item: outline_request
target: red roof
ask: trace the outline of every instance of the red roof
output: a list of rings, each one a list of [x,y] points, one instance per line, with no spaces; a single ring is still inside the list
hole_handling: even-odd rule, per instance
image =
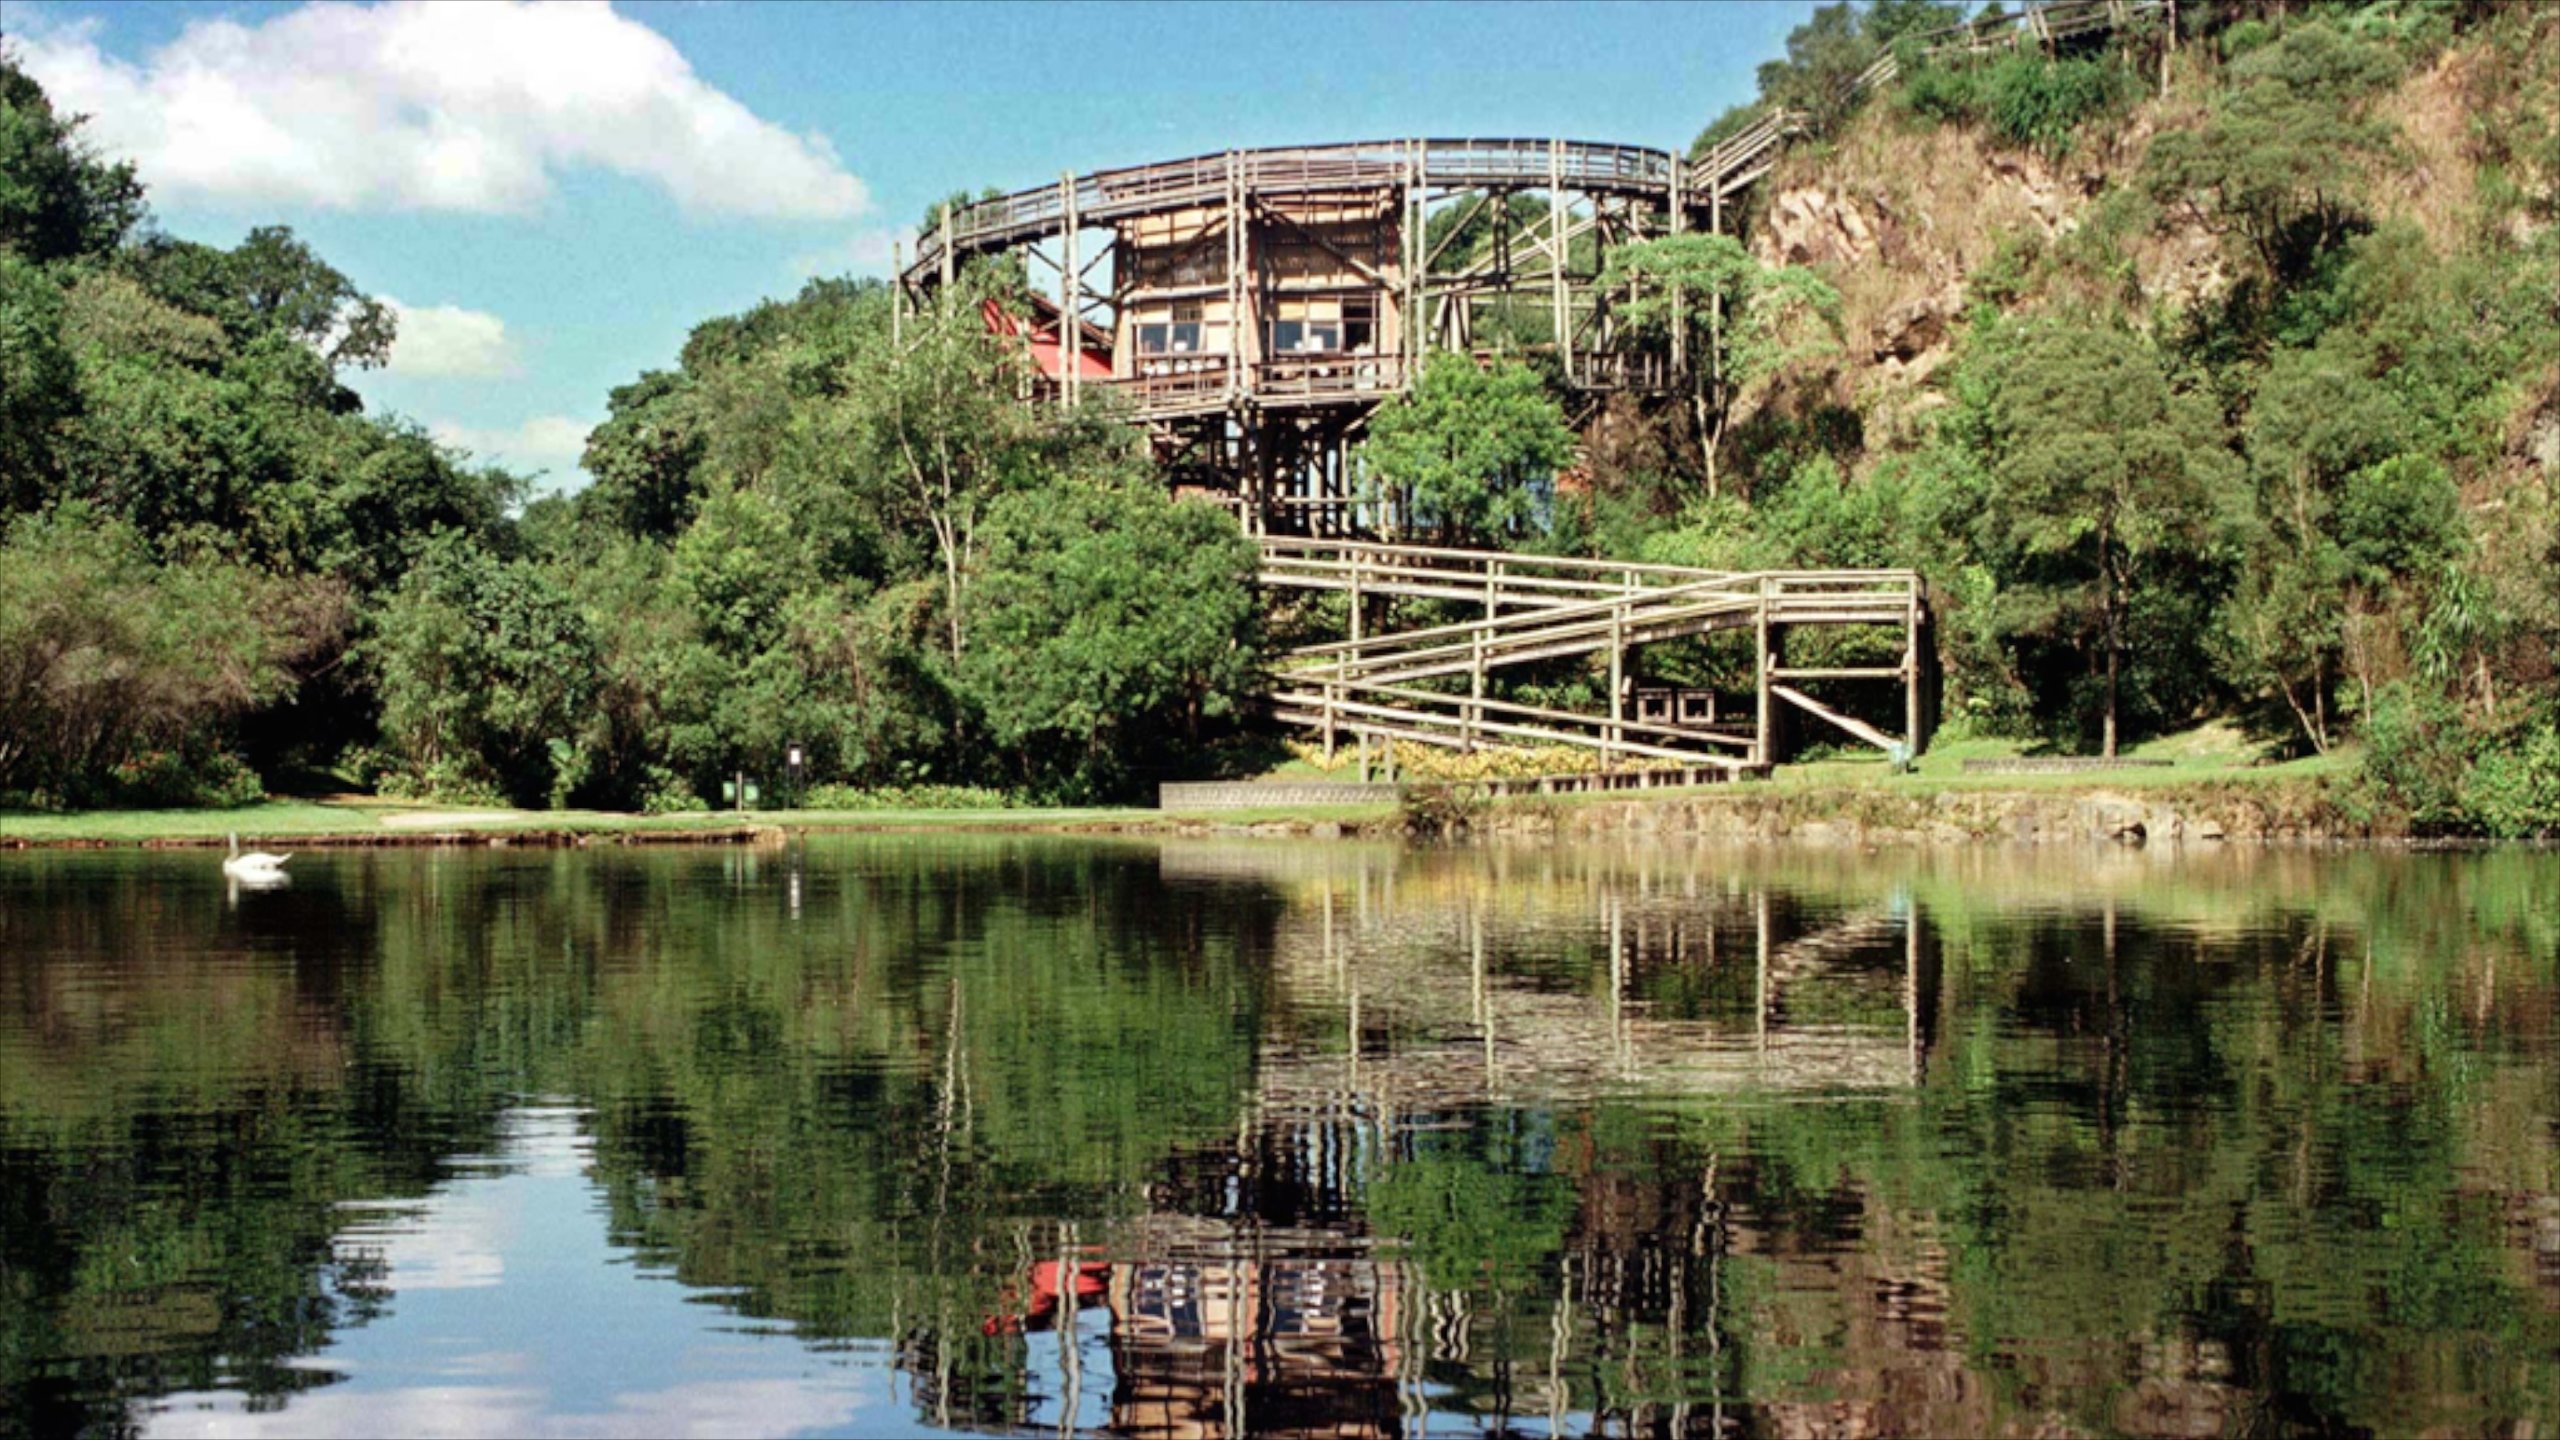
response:
[[[1061,376],[1058,305],[1044,296],[1031,295],[1028,342],[1033,361],[1042,375],[1055,380]],[[1107,340],[1097,327],[1080,323],[1079,376],[1109,380],[1113,374]],[[982,312],[991,333],[1012,336],[1023,335],[1025,322],[1008,313],[995,299],[983,301]]]

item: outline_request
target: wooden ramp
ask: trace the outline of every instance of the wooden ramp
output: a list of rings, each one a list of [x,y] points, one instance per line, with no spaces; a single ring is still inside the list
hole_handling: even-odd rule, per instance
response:
[[[1266,587],[1343,592],[1351,598],[1351,637],[1294,651],[1274,675],[1268,701],[1278,719],[1321,732],[1329,750],[1347,736],[1359,743],[1396,740],[1464,750],[1563,746],[1597,751],[1604,768],[1695,766],[1733,776],[1764,773],[1775,760],[1776,705],[1782,700],[1868,744],[1916,756],[1925,742],[1926,593],[1916,571],[1733,572],[1347,540],[1264,536],[1260,580]],[[1747,719],[1719,724],[1630,717],[1629,651],[1648,644],[1746,628],[1754,634],[1755,704]],[[1610,711],[1590,714],[1491,698],[1485,693],[1492,672],[1537,661],[1606,655]],[[1901,659],[1893,666],[1789,670],[1782,661],[1784,633],[1801,626],[1890,626],[1902,630]],[[1902,686],[1904,728],[1898,737],[1813,698],[1797,686],[1807,681],[1896,681]],[[1477,608],[1475,618],[1412,629],[1369,632],[1369,600],[1380,596],[1453,602]]]

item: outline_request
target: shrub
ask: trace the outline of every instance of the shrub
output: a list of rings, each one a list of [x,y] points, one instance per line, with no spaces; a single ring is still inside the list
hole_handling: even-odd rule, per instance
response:
[[[111,770],[111,798],[122,804],[151,808],[234,808],[258,803],[266,795],[261,777],[237,756],[220,750],[191,755],[177,750],[156,749],[131,755]]]
[[[2233,60],[2263,47],[2275,39],[2275,31],[2266,21],[2248,18],[2233,25],[2222,34],[2221,43],[2223,58]]]
[[[2460,797],[2467,819],[2484,833],[2499,839],[2545,838],[2560,835],[2560,720],[2546,713],[2482,745],[2461,785]]]
[[[1993,133],[2012,146],[2034,149],[2056,160],[2069,151],[2080,126],[2119,105],[2127,96],[2127,74],[2120,68],[2103,60],[2080,58],[2049,60],[2022,50],[2004,57],[1983,73],[1980,89],[1983,111]]]
[[[654,815],[703,812],[709,809],[708,804],[698,796],[685,779],[667,767],[653,764],[644,767],[639,806],[644,813]]]
[[[1902,100],[1906,111],[1916,118],[1940,124],[1965,124],[1980,118],[1982,104],[1978,70],[1929,63],[1910,72],[1903,81]]]
[[[965,810],[1010,808],[1018,803],[1016,797],[1004,791],[976,786],[921,783],[876,787],[825,785],[812,787],[800,802],[800,808],[814,810]]]
[[[1490,796],[1481,786],[1459,783],[1420,782],[1406,785],[1400,795],[1400,817],[1406,831],[1418,837],[1437,838],[1466,833],[1490,808]]]

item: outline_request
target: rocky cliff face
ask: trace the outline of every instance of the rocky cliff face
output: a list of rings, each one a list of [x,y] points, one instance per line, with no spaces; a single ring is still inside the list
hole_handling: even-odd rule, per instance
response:
[[[2071,155],[2059,161],[2003,145],[1979,126],[1942,124],[1909,116],[1890,95],[1870,105],[1834,144],[1800,144],[1776,169],[1748,240],[1761,261],[1813,267],[1842,292],[1845,335],[1835,397],[1864,413],[1870,445],[1888,449],[1906,437],[1913,421],[1940,402],[1926,383],[1948,358],[1966,308],[1982,298],[2022,310],[2119,300],[2176,310],[2220,295],[2231,281],[2221,240],[2193,223],[2157,226],[2131,190],[2155,135],[2199,122],[2210,84],[2190,59],[2167,96],[2148,99],[2121,121],[2084,135]],[[2378,108],[2403,135],[2404,164],[2376,187],[2385,214],[2416,221],[2442,247],[2475,218],[2476,168],[2467,155],[2466,128],[2475,116],[2476,59],[2457,49],[2432,68],[2412,75]],[[2022,274],[2031,258],[2067,247],[2078,261],[2065,279],[2048,267],[2024,293],[1983,293]],[[2142,210],[2138,222],[2082,231],[2109,204]]]

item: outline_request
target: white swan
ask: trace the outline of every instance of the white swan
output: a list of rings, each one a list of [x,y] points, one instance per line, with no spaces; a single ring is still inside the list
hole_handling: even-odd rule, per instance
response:
[[[237,833],[230,834],[230,855],[223,863],[224,874],[235,878],[250,881],[272,881],[284,878],[284,866],[291,857],[289,853],[282,855],[263,852],[241,853]]]

